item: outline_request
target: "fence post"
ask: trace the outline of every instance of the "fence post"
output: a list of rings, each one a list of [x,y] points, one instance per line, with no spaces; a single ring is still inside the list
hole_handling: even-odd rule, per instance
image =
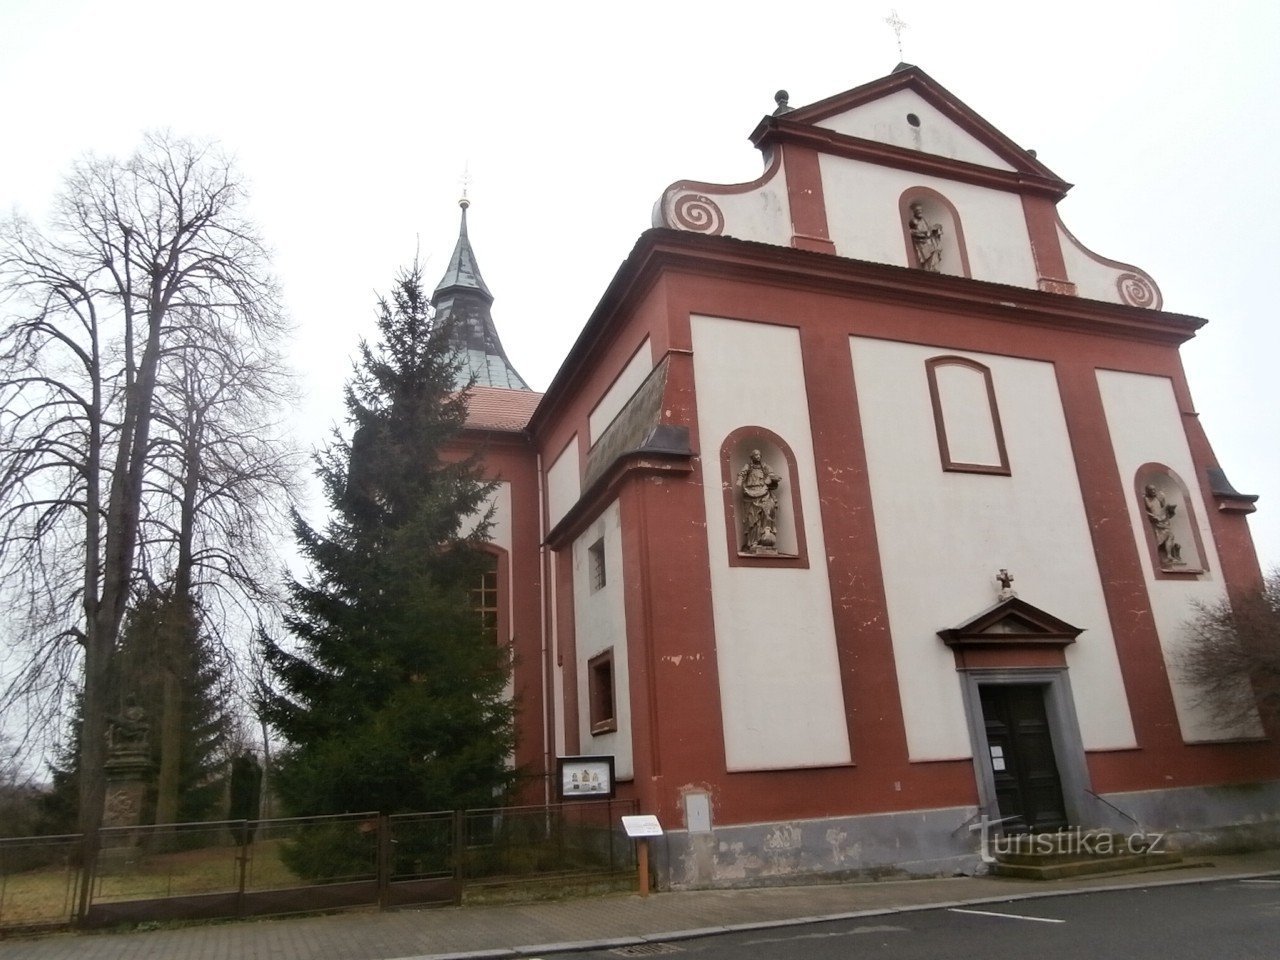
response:
[[[377,850],[377,883],[378,905],[380,910],[387,910],[389,903],[389,887],[392,862],[390,820],[389,816],[384,815],[378,817]]]
[[[80,926],[87,922],[92,900],[92,890],[100,841],[97,829],[82,834],[79,855],[80,884],[78,889],[74,915],[75,922]]]
[[[454,905],[461,905],[463,898],[463,892],[465,881],[464,859],[466,849],[464,831],[464,811],[456,809],[453,813],[453,850],[454,872]]]
[[[238,887],[236,903],[236,918],[244,918],[245,893],[247,884],[247,866],[249,854],[249,846],[251,839],[247,821],[243,821],[239,830],[238,881]]]

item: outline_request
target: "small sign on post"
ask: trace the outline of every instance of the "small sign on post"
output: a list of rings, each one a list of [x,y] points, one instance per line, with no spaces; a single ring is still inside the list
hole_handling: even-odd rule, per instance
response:
[[[639,884],[640,897],[648,897],[650,890],[648,837],[663,836],[663,831],[656,815],[630,815],[620,817],[627,836],[637,841]]]

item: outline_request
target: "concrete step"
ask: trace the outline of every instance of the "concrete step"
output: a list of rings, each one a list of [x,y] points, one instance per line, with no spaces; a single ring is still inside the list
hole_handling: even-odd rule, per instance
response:
[[[994,876],[1037,880],[1050,880],[1115,873],[1166,869],[1183,865],[1181,856],[1175,853],[1141,854],[1056,860],[1049,863],[1010,863],[999,860],[990,867]]]
[[[1142,838],[1104,830],[1068,831],[1041,834],[1007,835],[996,840],[993,850],[997,862],[992,865],[992,873],[999,876],[1046,880],[1106,873],[1160,868],[1178,864],[1182,858],[1176,851],[1165,849],[1147,850]]]

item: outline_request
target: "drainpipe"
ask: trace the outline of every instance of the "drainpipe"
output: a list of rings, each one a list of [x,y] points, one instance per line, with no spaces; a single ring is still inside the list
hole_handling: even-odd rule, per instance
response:
[[[546,510],[543,479],[543,462],[540,452],[536,454],[537,490],[537,503],[539,523],[540,609],[541,667],[541,682],[544,707],[542,721],[543,728],[544,784],[544,805],[551,805],[552,752],[552,723],[553,709],[551,698],[554,685],[551,681],[552,666],[550,662],[547,599],[549,583],[547,546],[545,542],[546,530]]]

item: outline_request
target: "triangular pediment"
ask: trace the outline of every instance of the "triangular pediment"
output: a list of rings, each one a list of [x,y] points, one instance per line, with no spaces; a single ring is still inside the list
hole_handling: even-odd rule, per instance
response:
[[[1062,194],[1070,187],[1051,170],[917,67],[904,64],[887,76],[817,102],[767,117],[751,136],[760,147],[792,138],[804,128],[815,128],[835,137],[834,147],[873,143],[893,151],[930,155],[948,161],[1034,177],[1058,185]]]
[[[950,646],[983,645],[1030,645],[1064,646],[1073,642],[1084,629],[1076,627],[1017,597],[1008,597],[957,626],[938,631],[939,637]]]

